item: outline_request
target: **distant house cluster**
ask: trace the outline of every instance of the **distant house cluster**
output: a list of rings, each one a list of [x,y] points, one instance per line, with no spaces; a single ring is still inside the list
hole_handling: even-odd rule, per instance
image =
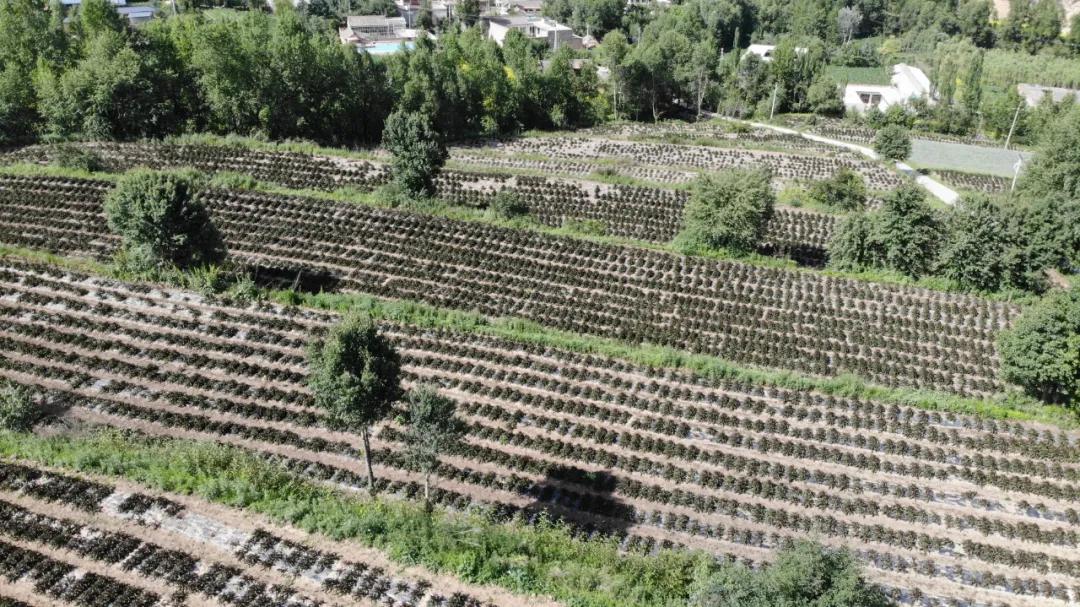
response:
[[[490,38],[501,47],[510,31],[517,30],[529,39],[543,41],[552,49],[568,47],[574,49],[593,48],[599,43],[591,36],[577,36],[569,26],[542,16],[543,0],[494,0],[482,18]],[[420,0],[395,0],[398,16],[370,15],[348,16],[346,25],[339,30],[339,36],[343,44],[349,44],[375,55],[390,54],[411,46],[420,32],[418,25],[421,9]],[[443,20],[455,18],[455,0],[431,0],[429,7],[432,21],[437,27]]]

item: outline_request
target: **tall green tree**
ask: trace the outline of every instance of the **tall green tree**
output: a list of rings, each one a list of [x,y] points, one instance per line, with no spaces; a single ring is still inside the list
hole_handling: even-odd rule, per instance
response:
[[[625,85],[625,71],[624,62],[631,49],[630,44],[625,34],[620,31],[611,31],[605,35],[598,50],[598,54],[601,64],[608,69],[609,73],[608,87],[612,96],[612,109],[613,117],[617,120],[620,116],[620,99],[622,98]]]
[[[1047,197],[1061,194],[1080,204],[1080,106],[1056,120],[1048,130],[1040,143],[1035,156],[1020,179],[1019,186],[1020,192],[1029,198]]]
[[[466,27],[471,27],[477,24],[479,20],[481,9],[479,0],[463,0],[457,4],[457,16]]]
[[[1007,279],[1006,252],[1010,244],[1010,236],[1008,218],[999,204],[986,195],[970,195],[962,198],[947,215],[945,228],[948,236],[938,261],[939,273],[969,290],[991,292],[999,290]]]
[[[372,426],[389,415],[393,405],[403,395],[400,383],[401,366],[400,357],[387,338],[380,333],[372,320],[368,316],[352,315],[346,317],[313,342],[309,350],[309,383],[317,406],[326,410],[334,427],[361,434],[369,492],[375,493],[375,480],[371,462],[370,431]]]
[[[440,394],[434,385],[422,385],[408,392],[408,423],[406,433],[406,450],[409,463],[423,475],[423,489],[425,506],[431,508],[430,494],[431,476],[437,470],[441,457],[458,449],[465,434],[466,426],[456,415],[456,405],[454,401]]]
[[[767,223],[774,211],[775,199],[769,173],[761,170],[731,170],[717,175],[703,174],[694,184],[693,191],[684,211],[683,229],[677,240],[680,247],[687,251],[724,249],[739,254],[751,253],[758,246]]]
[[[441,136],[435,129],[429,117],[417,112],[407,112],[399,110],[387,119],[383,139],[383,146],[393,155],[392,168],[394,181],[409,195],[420,197],[428,197],[434,195],[435,189],[434,179],[444,163],[448,155]]]
[[[981,48],[993,48],[995,41],[995,37],[991,21],[994,10],[992,4],[987,0],[966,0],[960,4],[958,16],[960,31],[965,36],[975,45]]]
[[[912,277],[919,277],[929,273],[937,256],[937,252],[942,239],[942,228],[940,219],[928,202],[922,189],[912,183],[901,187],[886,195],[876,221],[877,233],[875,239],[881,247],[881,259],[884,267]]]
[[[121,259],[127,270],[143,272],[176,267],[185,268],[221,262],[225,257],[225,247],[220,235],[213,224],[209,213],[197,196],[202,186],[202,178],[191,172],[161,172],[141,170],[124,176],[104,200],[104,212],[109,228],[121,238]]]
[[[973,54],[964,77],[964,84],[962,92],[962,105],[968,112],[977,113],[980,109],[982,105],[984,52],[980,51]]]
[[[33,135],[39,121],[38,100],[33,84],[33,73],[40,60],[48,64],[59,64],[64,58],[63,32],[57,30],[56,12],[63,10],[58,4],[47,8],[45,3],[40,0],[0,0],[0,144],[29,139]]]
[[[1048,402],[1063,403],[1075,402],[1080,394],[1080,289],[1074,288],[1068,291],[1055,291],[1028,309],[1007,329],[998,336],[998,347],[1002,363],[1002,374],[1005,379],[1022,387],[1030,394]]]

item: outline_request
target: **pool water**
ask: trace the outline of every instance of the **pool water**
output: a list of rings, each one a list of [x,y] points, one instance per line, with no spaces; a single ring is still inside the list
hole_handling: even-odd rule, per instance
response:
[[[414,43],[411,41],[384,41],[373,44],[375,45],[363,47],[370,55],[384,55],[397,53],[401,51],[403,43],[405,48],[410,49],[414,48]]]

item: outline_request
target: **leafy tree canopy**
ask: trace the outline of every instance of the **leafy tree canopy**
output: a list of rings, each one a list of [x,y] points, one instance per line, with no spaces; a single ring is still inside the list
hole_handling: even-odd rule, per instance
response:
[[[104,209],[108,225],[121,239],[121,258],[127,269],[140,272],[173,267],[185,268],[221,262],[225,256],[225,247],[206,209],[197,196],[203,180],[192,172],[161,172],[141,170],[129,174],[121,179],[105,200]]]
[[[1023,387],[1028,393],[1050,402],[1073,402],[1080,394],[1080,289],[1074,288],[1068,291],[1055,291],[1025,311],[1013,326],[1000,334],[998,343],[1004,378]]]
[[[683,230],[678,239],[679,245],[686,249],[723,249],[742,254],[751,252],[758,246],[767,221],[772,217],[775,201],[769,173],[761,170],[733,170],[715,175],[703,174],[694,185],[692,194],[684,212]]]

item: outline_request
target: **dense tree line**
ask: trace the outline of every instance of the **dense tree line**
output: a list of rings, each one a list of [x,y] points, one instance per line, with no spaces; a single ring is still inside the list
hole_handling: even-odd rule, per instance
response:
[[[984,195],[968,195],[947,211],[937,211],[929,206],[921,189],[910,186],[888,193],[880,210],[848,216],[838,229],[830,248],[831,264],[852,271],[878,267],[914,277],[938,274],[969,290],[988,292],[1013,289],[1041,292],[1049,286],[1050,270],[1072,275],[1080,263],[1080,139],[1080,108],[1054,122],[1048,136],[1012,195],[997,199]]]
[[[543,69],[536,48],[520,34],[510,36],[503,50],[476,29],[445,32],[436,43],[422,38],[415,49],[381,61],[340,43],[325,21],[282,4],[272,15],[261,11],[239,11],[211,17],[195,11],[157,20],[137,29],[130,27],[107,0],[89,0],[71,11],[71,20],[65,27],[61,5],[46,6],[41,0],[0,0],[0,141],[17,142],[37,137],[123,139],[203,131],[263,136],[274,139],[305,138],[336,145],[379,143],[386,118],[395,108],[432,113],[440,133],[449,138],[506,133],[521,129],[588,126],[599,117],[596,71],[574,71],[572,51],[558,52]]]

